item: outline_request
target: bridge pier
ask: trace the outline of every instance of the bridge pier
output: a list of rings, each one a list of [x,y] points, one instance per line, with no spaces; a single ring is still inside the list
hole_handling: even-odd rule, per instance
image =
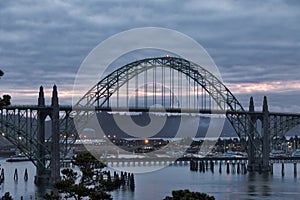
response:
[[[51,115],[52,119],[52,136],[51,155],[51,184],[60,180],[60,148],[59,141],[60,137],[59,128],[59,111],[58,96],[57,89],[56,85],[54,85],[52,95],[52,102],[51,107],[52,105],[52,111]]]
[[[52,95],[52,103],[50,109],[45,107],[45,101],[43,87],[41,86],[40,88],[38,102],[39,109],[37,115],[38,120],[37,124],[38,130],[37,138],[38,142],[38,152],[37,169],[35,179],[35,184],[47,184],[57,182],[60,178],[60,162],[59,139],[59,108],[58,99],[57,88],[54,84]],[[46,146],[45,141],[45,120],[48,115],[52,120],[52,139],[50,147]],[[46,167],[48,163],[47,162],[46,157],[47,151],[46,153],[48,147],[50,151],[51,160],[50,169]]]
[[[248,150],[248,163],[247,170],[250,171],[254,171],[255,169],[255,157],[254,142],[254,125],[256,121],[255,116],[254,116],[251,114],[255,112],[254,108],[254,104],[253,97],[250,97],[249,108],[250,117],[249,115],[250,122],[249,120],[248,144],[247,142]]]
[[[39,108],[37,114],[37,140],[38,140],[37,165],[35,180],[35,184],[44,184],[49,183],[50,179],[50,174],[49,170],[46,169],[46,160],[45,156],[46,152],[45,145],[45,120],[48,114],[46,109],[45,106],[45,101],[43,87],[41,86],[40,88],[38,100],[38,106]]]
[[[262,129],[263,133],[262,150],[262,171],[270,172],[269,152],[270,154],[270,130],[269,125],[270,123],[268,106],[267,102],[267,98],[265,95],[263,103],[263,114]]]
[[[250,115],[249,134],[251,138],[248,139],[249,143],[248,150],[248,171],[269,172],[271,171],[271,168],[269,160],[270,146],[270,129],[269,127],[270,123],[268,106],[267,102],[267,98],[265,95],[263,102],[263,108],[262,112],[263,114],[261,118],[262,122],[262,134],[261,138],[257,138],[260,139],[262,143],[261,148],[261,154],[255,151],[254,140],[256,138],[253,138],[254,134],[254,125],[259,117],[252,115],[250,114],[254,112],[254,104],[252,96],[250,99],[249,110]]]

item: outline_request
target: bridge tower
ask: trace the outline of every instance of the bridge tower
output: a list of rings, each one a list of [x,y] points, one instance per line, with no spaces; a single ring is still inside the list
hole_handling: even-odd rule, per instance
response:
[[[265,171],[270,171],[269,159],[270,147],[270,125],[269,112],[268,107],[267,98],[268,97],[264,96],[263,105],[263,111],[262,122],[262,169],[260,170]]]
[[[35,184],[43,184],[52,183],[60,180],[60,162],[59,139],[59,109],[57,89],[56,85],[54,85],[52,95],[52,102],[50,107],[45,107],[45,101],[43,88],[41,85],[38,100],[38,106],[39,108],[37,114],[37,119],[38,121],[37,126],[38,154],[37,152],[38,157],[37,168],[35,179]],[[52,121],[52,139],[49,147],[45,143],[45,120],[49,116]],[[46,147],[51,149],[51,155],[50,169],[46,167],[49,164],[45,156],[46,152]]]
[[[255,110],[254,107],[254,103],[252,95],[250,98],[249,107],[249,115],[250,113],[249,120],[249,124],[248,143],[248,163],[248,169],[249,171],[253,171],[255,167],[255,155],[254,140],[254,125],[256,121],[256,117],[254,115]]]
[[[46,169],[45,148],[45,120],[48,114],[46,110],[45,103],[45,101],[43,87],[41,86],[40,88],[38,100],[38,106],[39,108],[37,112],[37,139],[39,143],[38,142],[37,149],[37,159],[38,159],[36,172],[35,181],[36,184],[45,183],[49,182],[49,178],[50,172]]]
[[[263,104],[262,115],[259,115],[255,114],[253,97],[250,98],[249,109],[249,130],[248,149],[248,171],[253,171],[266,172],[270,171],[269,157],[270,147],[270,123],[268,105],[266,96],[264,96]],[[256,120],[260,119],[262,123],[261,131],[262,129],[261,137],[255,136],[257,137],[254,137],[255,133],[255,129],[254,124],[258,121]],[[260,140],[260,143],[255,144],[255,140]],[[254,146],[257,145],[256,147]],[[260,149],[255,149],[258,148]]]

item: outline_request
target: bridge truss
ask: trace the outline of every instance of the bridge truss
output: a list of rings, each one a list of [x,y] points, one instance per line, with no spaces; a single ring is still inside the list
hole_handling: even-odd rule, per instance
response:
[[[73,107],[58,105],[57,91],[55,85],[51,106],[45,106],[43,88],[40,89],[39,101],[38,105],[12,105],[0,109],[0,126],[1,134],[24,153],[38,168],[37,175],[46,176],[42,170],[49,174],[57,173],[57,167],[60,163],[55,162],[53,150],[60,145],[60,151],[55,153],[57,158],[65,156],[77,137],[77,132],[82,132],[86,123],[97,111],[144,111],[159,112],[163,106],[166,112],[217,114],[225,115],[240,138],[245,141],[245,145],[248,150],[250,168],[255,170],[264,165],[268,165],[268,158],[270,149],[275,143],[276,136],[283,136],[290,129],[300,124],[300,114],[272,113],[268,111],[266,98],[264,102],[264,109],[260,112],[254,111],[254,102],[250,99],[249,111],[245,110],[241,104],[225,85],[213,74],[201,66],[181,58],[169,57],[161,57],[157,58],[148,58],[133,62],[116,69],[105,76],[88,91]],[[47,118],[51,118],[52,124],[52,134],[47,138],[45,134],[45,122]],[[255,125],[258,119],[262,121],[262,133],[257,131]]]

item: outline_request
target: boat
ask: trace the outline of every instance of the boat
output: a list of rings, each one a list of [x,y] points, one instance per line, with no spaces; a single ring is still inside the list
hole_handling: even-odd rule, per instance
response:
[[[7,162],[21,162],[30,161],[30,159],[26,157],[24,153],[20,152],[18,149],[15,151],[15,155],[13,156],[12,156],[5,161]]]

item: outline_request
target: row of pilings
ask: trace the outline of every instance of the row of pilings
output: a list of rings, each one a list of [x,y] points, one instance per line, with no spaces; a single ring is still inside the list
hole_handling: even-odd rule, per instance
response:
[[[247,172],[247,163],[243,161],[225,161],[223,162],[222,160],[218,161],[210,160],[202,160],[198,161],[196,160],[192,160],[188,163],[190,163],[190,170],[193,171],[198,171],[204,173],[209,171],[213,173],[215,172],[215,168],[217,168],[219,173],[221,174],[222,172],[223,167],[221,166],[226,165],[225,170],[227,174],[231,174],[229,173],[236,174],[234,173],[241,174],[246,174]],[[294,177],[297,177],[297,162],[293,162],[293,171]],[[281,161],[281,173],[282,177],[285,176],[285,163]],[[273,174],[273,163],[270,163],[270,174]],[[218,164],[218,168],[216,167],[214,166]]]
[[[1,169],[0,178],[0,184],[2,184],[4,182],[5,178],[4,172],[4,168]],[[19,179],[18,169],[16,167],[13,175],[13,177],[14,181],[18,181]],[[28,172],[27,167],[24,172],[24,181],[27,182],[28,180]]]
[[[294,162],[293,165],[293,171],[294,177],[297,177],[297,162]],[[281,165],[281,174],[283,178],[285,175],[285,166],[284,164],[286,163],[282,162]],[[273,163],[271,163],[270,166],[270,172],[273,176]]]
[[[218,162],[218,161],[209,160],[211,161],[206,160],[194,161],[196,160],[191,160],[190,163],[190,170],[193,171],[198,171],[204,173],[209,171],[213,173],[215,172],[216,165],[219,165],[217,169],[220,174],[222,173],[222,168],[223,170],[222,164],[226,165],[226,173],[228,174],[232,173],[233,174],[237,173],[238,174],[246,174],[247,172],[246,162],[228,162],[222,163],[222,161]]]
[[[101,172],[99,170],[97,174],[96,172],[96,180],[99,181],[104,180],[111,181],[115,181],[120,182],[123,187],[123,188],[127,187],[132,191],[136,190],[135,189],[135,182],[134,175],[133,173],[129,173],[121,171],[120,173],[116,172],[117,171],[112,172],[108,170],[109,171],[105,171]],[[118,188],[109,188],[109,190],[116,189]]]

